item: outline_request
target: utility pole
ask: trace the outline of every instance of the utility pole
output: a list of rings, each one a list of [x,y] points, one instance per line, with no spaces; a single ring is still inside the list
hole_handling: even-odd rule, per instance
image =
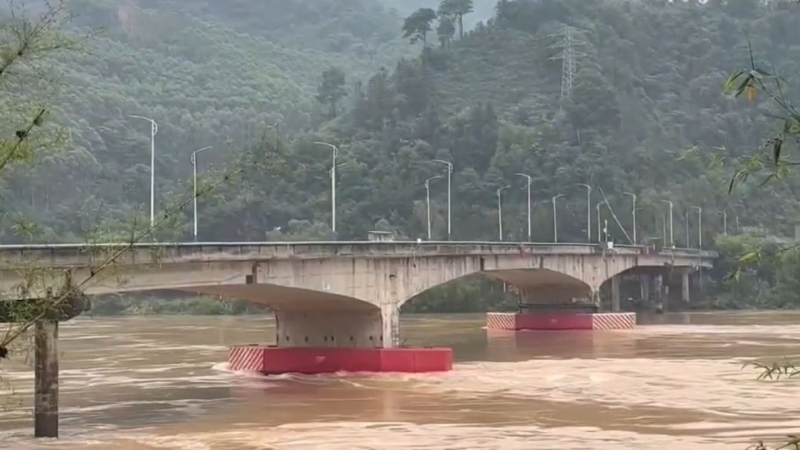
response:
[[[579,183],[578,185],[587,188],[587,215],[586,219],[587,225],[586,224],[587,230],[587,242],[591,242],[591,195],[592,189],[591,185]]]
[[[448,183],[447,196],[447,235],[448,241],[452,240],[451,239],[451,177],[453,170],[453,164],[448,161],[435,159],[434,162],[447,165],[447,185]]]
[[[557,228],[558,230],[557,217],[557,199],[564,196],[564,194],[558,194],[552,198],[553,208],[553,213],[554,235],[554,243],[558,243],[558,233]]]
[[[532,231],[531,220],[531,190],[532,178],[528,175],[520,173],[515,174],[517,175],[526,178],[527,182],[526,189],[527,187],[527,237],[528,237],[527,241],[531,242]]]
[[[498,219],[499,241],[503,241],[502,213],[502,199],[501,195],[502,191],[511,187],[507,185],[498,189],[497,188],[498,212]]]
[[[441,178],[443,177],[441,175],[437,175],[429,178],[424,183],[426,191],[427,216],[427,232],[428,240],[431,240],[432,233],[431,232],[431,219],[430,196],[430,181]]]
[[[634,193],[624,192],[624,194],[632,197],[632,221],[633,234],[632,232],[634,246],[638,244],[637,238],[636,217],[636,203],[637,197]]]

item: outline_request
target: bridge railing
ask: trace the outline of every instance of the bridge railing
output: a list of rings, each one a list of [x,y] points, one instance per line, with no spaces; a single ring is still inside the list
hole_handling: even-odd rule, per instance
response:
[[[415,257],[441,255],[463,256],[472,255],[502,255],[595,254],[604,252],[602,245],[595,243],[581,243],[465,241],[322,241],[270,242],[200,242],[178,243],[112,243],[11,245],[0,246],[0,268],[11,268],[23,263],[35,261],[41,265],[58,267],[79,265],[83,266],[96,264],[121,249],[117,262],[121,264],[131,264],[228,260],[308,259],[334,257]],[[694,249],[660,249],[655,254],[650,247],[638,245],[617,245],[606,251],[615,254],[640,255],[653,254],[706,259],[717,258],[716,252]]]

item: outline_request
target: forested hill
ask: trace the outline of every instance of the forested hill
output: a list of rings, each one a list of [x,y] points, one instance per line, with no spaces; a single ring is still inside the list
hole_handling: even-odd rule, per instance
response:
[[[769,131],[768,99],[761,97],[750,105],[724,96],[721,88],[729,73],[748,64],[748,38],[759,61],[768,61],[796,87],[793,53],[800,49],[796,28],[800,14],[793,2],[635,2],[595,1],[502,1],[498,6],[499,16],[460,39],[455,32],[440,45],[437,31],[425,35],[430,47],[420,59],[402,61],[394,70],[381,71],[347,100],[352,109],[332,122],[321,135],[343,147],[343,159],[351,162],[340,170],[339,233],[358,238],[377,223],[413,237],[425,235],[424,179],[444,169],[429,161],[437,157],[453,161],[453,236],[460,239],[497,238],[497,189],[510,183],[519,188],[524,181],[514,174],[521,172],[533,176],[534,240],[552,240],[552,197],[558,194],[560,239],[578,240],[585,236],[585,190],[576,183],[593,184],[592,216],[603,192],[629,235],[631,227],[630,198],[625,192],[637,194],[638,238],[662,239],[668,208],[665,200],[674,201],[674,237],[677,245],[698,245],[696,207],[703,208],[705,244],[722,231],[725,212],[731,231],[758,227],[767,233],[788,235],[797,217],[796,178],[761,187],[755,178],[730,197],[727,192],[734,160],[753,153]],[[262,206],[276,223],[313,216],[324,223],[328,194],[325,159],[318,158],[321,149],[307,144],[311,137],[296,144],[294,165],[303,164],[303,169],[270,191],[281,193]],[[503,193],[506,240],[525,238],[524,191],[514,188]],[[558,57],[563,50],[568,25],[578,66],[570,96],[561,101],[562,64]],[[433,182],[434,236],[444,237],[445,187],[441,179]],[[613,236],[624,242],[623,231],[603,208]],[[685,224],[687,212],[690,231],[688,244]],[[435,19],[428,28],[438,29]]]
[[[89,50],[62,63],[65,86],[56,117],[71,127],[73,141],[63,154],[17,176],[2,189],[10,209],[36,218],[45,230],[38,240],[79,240],[100,222],[124,222],[133,208],[147,210],[149,173],[148,124],[126,116],[137,114],[157,119],[157,211],[164,207],[164,197],[186,189],[191,178],[190,152],[210,144],[216,148],[201,155],[200,173],[214,173],[239,149],[266,133],[281,140],[259,149],[279,172],[259,173],[260,167],[200,201],[200,240],[260,240],[264,239],[330,237],[330,151],[311,142],[322,139],[339,144],[338,225],[339,238],[362,238],[368,229],[385,228],[410,237],[425,236],[424,180],[444,170],[430,161],[437,157],[453,161],[453,238],[484,239],[497,238],[497,188],[513,183],[503,194],[506,239],[524,239],[525,227],[521,171],[533,177],[534,240],[552,240],[552,195],[565,194],[558,201],[560,240],[579,240],[585,236],[585,191],[577,183],[593,184],[592,210],[604,192],[617,218],[602,210],[618,240],[625,240],[616,220],[631,232],[630,193],[638,194],[638,238],[661,238],[666,198],[675,202],[675,241],[685,246],[684,214],[692,205],[704,208],[706,243],[722,228],[721,212],[727,211],[730,227],[760,226],[785,235],[796,217],[795,180],[760,188],[754,180],[729,201],[726,190],[732,168],[711,166],[711,153],[734,159],[758,147],[768,128],[764,97],[749,105],[723,97],[720,88],[727,74],[747,63],[747,38],[760,59],[775,62],[777,71],[794,81],[800,13],[792,2],[743,0],[697,2],[572,0],[500,1],[496,16],[460,38],[454,26],[442,34],[433,20],[425,51],[403,38],[403,20],[376,0],[189,1],[185,0],[73,0],[76,27],[103,27],[87,44]],[[565,26],[570,27],[577,68],[569,98],[560,100]],[[438,179],[431,183],[434,237],[445,237],[445,183]],[[323,71],[329,69],[329,92],[344,92],[334,111],[316,99]],[[182,220],[182,238],[190,238],[191,211]],[[20,239],[6,226],[3,238],[7,243]]]
[[[158,121],[156,179],[159,202],[176,191],[184,192],[191,173],[190,152],[211,144],[216,151],[205,154],[201,171],[211,163],[220,168],[228,158],[225,153],[253,142],[266,126],[280,122],[285,133],[311,129],[323,117],[313,97],[320,73],[331,64],[347,67],[352,77],[367,77],[382,65],[391,64],[401,56],[419,51],[403,43],[397,31],[403,20],[372,0],[300,0],[223,2],[162,0],[74,0],[69,3],[77,32],[93,31],[81,52],[72,54],[47,76],[60,77],[61,94],[55,103],[54,119],[68,126],[73,141],[58,158],[48,158],[32,170],[27,167],[2,186],[8,213],[34,219],[45,226],[39,240],[80,240],[103,219],[126,222],[134,207],[147,210],[149,183],[149,124],[126,116],[145,115]],[[6,243],[20,239],[5,225],[2,238]],[[36,2],[26,5],[35,12]]]

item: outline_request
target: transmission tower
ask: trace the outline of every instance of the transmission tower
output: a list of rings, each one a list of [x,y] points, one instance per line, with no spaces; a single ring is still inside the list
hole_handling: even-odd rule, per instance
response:
[[[574,78],[577,72],[577,61],[579,56],[586,56],[577,49],[586,44],[580,35],[580,31],[572,27],[565,25],[558,34],[550,36],[555,38],[559,38],[559,41],[549,47],[559,50],[559,53],[549,59],[562,59],[562,71],[561,92],[560,96],[562,101],[570,96],[572,90]]]

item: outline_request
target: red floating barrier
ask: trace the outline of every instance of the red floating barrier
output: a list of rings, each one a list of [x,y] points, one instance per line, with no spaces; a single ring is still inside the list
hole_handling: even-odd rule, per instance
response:
[[[372,348],[282,347],[253,345],[231,347],[229,353],[229,365],[231,370],[258,372],[268,375],[289,373],[312,374],[343,372],[394,372],[409,373],[442,372],[451,370],[453,361],[451,348],[396,348],[388,349]]]

